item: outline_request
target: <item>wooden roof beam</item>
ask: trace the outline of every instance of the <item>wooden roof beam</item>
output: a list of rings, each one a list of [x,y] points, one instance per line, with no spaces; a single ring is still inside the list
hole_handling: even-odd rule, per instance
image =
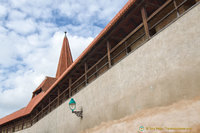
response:
[[[161,6],[156,4],[155,4],[149,1],[147,1],[146,0],[145,5],[152,7],[152,6],[156,8],[159,8]]]

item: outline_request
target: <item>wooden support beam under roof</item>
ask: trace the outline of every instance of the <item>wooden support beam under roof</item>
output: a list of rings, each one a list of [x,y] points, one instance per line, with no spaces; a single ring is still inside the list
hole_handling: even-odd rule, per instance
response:
[[[87,86],[88,80],[87,73],[88,69],[88,65],[86,61],[85,64],[85,82]]]
[[[158,5],[148,0],[149,1],[146,0],[145,5],[145,6],[149,6],[153,7],[158,8],[161,6],[159,5]]]
[[[163,5],[164,2],[165,4],[166,0],[158,0],[156,1],[160,6]]]
[[[110,69],[112,65],[111,60],[110,52],[111,48],[109,41],[107,41],[107,54],[109,66]]]
[[[108,39],[109,37],[110,39],[110,35],[111,37],[113,33],[116,32],[115,29],[116,31],[115,27],[118,26],[119,26],[119,25],[122,21],[124,19],[120,19],[119,21],[114,24],[116,25],[113,25],[112,29],[111,27],[111,32],[109,32],[105,35],[103,35],[105,36],[101,38],[104,38],[102,42],[105,43]],[[138,9],[142,4],[144,1],[145,0],[139,1],[141,0],[137,0],[132,7],[133,8],[128,9],[131,10],[133,10],[134,11]]]
[[[133,14],[130,16],[135,19],[140,19],[140,16]]]
[[[110,39],[111,40],[115,40],[113,41],[118,40],[116,41],[123,39],[122,37],[111,36]]]
[[[137,27],[136,20],[135,22],[134,18],[130,18],[130,21],[132,25],[136,28]]]
[[[68,83],[64,83],[59,85],[60,91],[62,91],[68,87]]]
[[[114,32],[113,31],[112,35],[113,33],[118,35],[118,32],[121,27],[121,29],[126,28],[129,30],[127,32],[124,30],[122,34],[125,34],[123,35],[127,34],[132,31],[133,28],[134,30],[134,28],[138,26],[139,23],[142,23],[138,21],[141,21],[142,19],[143,18],[137,15],[132,15],[137,13],[132,13],[134,12],[138,12],[140,8],[143,4],[142,2],[139,4],[134,8],[133,9],[129,15],[130,16],[127,16],[125,20],[124,18],[118,26],[119,28],[116,28]],[[134,23],[132,23],[134,26],[133,25],[132,29],[128,28],[127,27],[127,21],[129,21],[131,19],[135,20]]]
[[[149,30],[147,20],[147,16],[146,12],[145,7],[143,7],[141,8],[141,12],[143,20],[143,21],[145,32],[147,38],[150,38]]]
[[[58,96],[57,99],[58,97],[57,102],[57,106],[61,105],[60,104],[60,89],[58,87],[57,96]]]
[[[73,96],[72,95],[72,89],[71,91],[72,87],[71,89],[72,80],[73,79],[69,78],[69,97]]]
[[[74,70],[73,74],[74,76],[78,75],[82,75],[84,72],[84,66],[83,68]]]
[[[104,55],[105,55],[106,51],[102,51],[100,55],[100,53],[95,55],[96,56],[92,55],[87,59],[88,66],[91,67],[91,65],[95,63],[97,61]],[[106,49],[105,48],[105,50],[106,50]]]
[[[151,19],[159,12],[167,5],[171,2],[172,2],[172,0],[168,0],[163,4],[162,5],[162,6],[149,16],[147,20],[148,21]]]

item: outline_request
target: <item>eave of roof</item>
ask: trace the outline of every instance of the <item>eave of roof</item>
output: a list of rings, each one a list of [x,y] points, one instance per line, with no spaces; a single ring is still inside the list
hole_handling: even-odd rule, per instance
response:
[[[42,88],[43,91],[46,91],[48,89],[50,88],[46,88],[50,85],[50,86],[54,83],[51,83],[56,81],[56,78],[46,76],[46,77],[43,81],[33,92],[34,93],[41,88]],[[49,85],[46,85],[47,84]]]
[[[12,121],[13,120],[21,117],[25,115],[24,114],[25,108],[23,108],[11,114],[6,116],[1,119],[0,120],[0,125],[1,125],[9,121]]]
[[[42,92],[37,95],[38,96],[33,97],[27,106],[11,114],[6,116],[1,119],[0,120],[0,125],[4,124],[8,122],[19,118],[27,115],[30,114],[33,109],[43,97],[45,93],[46,92]]]

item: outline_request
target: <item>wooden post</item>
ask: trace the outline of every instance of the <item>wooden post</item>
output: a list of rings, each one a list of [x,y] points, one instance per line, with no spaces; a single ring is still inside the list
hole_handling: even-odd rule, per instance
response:
[[[85,61],[85,85],[89,84],[88,83],[87,73],[88,67],[87,63]]]
[[[60,89],[61,88],[57,87],[58,88],[58,92],[57,101],[57,106],[61,105],[60,104]]]
[[[71,95],[72,91],[71,93],[71,88],[72,80],[70,76],[69,81],[69,98],[70,98],[72,94]]]
[[[22,131],[24,128],[24,119],[22,119]]]
[[[33,122],[32,115],[30,115],[30,124],[32,127]]]
[[[9,127],[7,127],[7,133],[9,132]]]
[[[15,132],[15,123],[13,123],[12,133],[13,132]],[[0,131],[1,131],[1,130],[0,129]]]
[[[111,47],[109,41],[107,41],[107,52],[108,60],[109,68],[110,68],[112,64],[111,63],[111,58],[110,53]]]
[[[36,107],[36,122],[39,120],[38,115],[38,109]]]
[[[33,119],[31,118],[33,118],[31,114],[30,116],[30,125],[31,127],[33,123]]]
[[[147,16],[146,11],[144,7],[142,7],[141,12],[144,26],[146,37],[149,39],[150,38],[149,29],[147,21]]]
[[[95,69],[96,69],[95,73],[96,79],[98,76],[98,71],[97,73],[98,67],[96,65]]]
[[[44,117],[44,112],[43,107],[44,109],[44,103],[42,101],[42,110],[41,108],[42,112],[42,115],[40,116]]]
[[[177,13],[177,17],[181,16],[180,15],[179,11],[178,10],[177,4],[175,0],[173,0],[173,3]]]
[[[50,105],[51,100],[50,102],[50,95],[49,97],[49,101],[48,108],[48,112],[52,111],[51,110]]]
[[[129,52],[127,46],[127,42],[125,42],[126,55],[128,55]]]

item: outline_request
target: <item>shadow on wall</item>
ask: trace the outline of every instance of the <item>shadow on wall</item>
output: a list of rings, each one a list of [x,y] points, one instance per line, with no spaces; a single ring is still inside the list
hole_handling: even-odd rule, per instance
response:
[[[200,133],[200,96],[196,98],[191,100],[184,100],[176,103],[169,106],[152,108],[153,109],[144,110],[139,112],[134,115],[125,117],[125,118],[118,120],[102,123],[100,125],[90,129],[80,132],[81,133],[169,133],[178,133],[176,132],[185,133]]]

